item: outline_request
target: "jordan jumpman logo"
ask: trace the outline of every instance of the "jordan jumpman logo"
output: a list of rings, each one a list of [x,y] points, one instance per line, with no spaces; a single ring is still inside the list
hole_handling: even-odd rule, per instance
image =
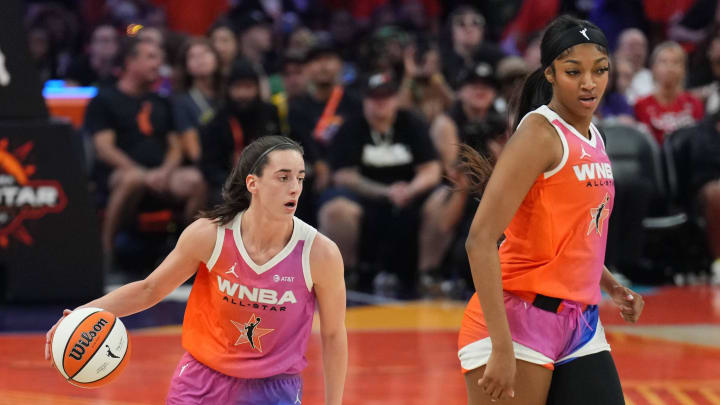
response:
[[[582,159],[586,157],[590,158],[590,154],[585,151],[583,146],[581,146],[581,151],[582,151],[580,159]]]
[[[587,28],[585,28],[579,31],[587,40],[591,40],[590,39],[586,33],[587,32]]]
[[[233,263],[235,264],[224,274],[231,274],[235,275],[235,277],[239,278],[235,271],[235,266],[236,268],[237,263]]]

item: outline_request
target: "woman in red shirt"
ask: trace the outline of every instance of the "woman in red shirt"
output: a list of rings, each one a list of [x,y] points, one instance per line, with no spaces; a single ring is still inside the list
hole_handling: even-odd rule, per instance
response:
[[[635,115],[638,121],[646,125],[659,144],[662,144],[666,136],[680,128],[692,125],[703,117],[703,107],[701,102],[684,88],[687,56],[682,47],[674,41],[669,41],[660,44],[655,48],[651,56],[651,67],[655,85],[654,93],[638,100],[635,106]]]

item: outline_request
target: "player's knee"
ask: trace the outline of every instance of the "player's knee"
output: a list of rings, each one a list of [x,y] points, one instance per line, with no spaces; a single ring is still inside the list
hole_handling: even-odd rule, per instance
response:
[[[141,169],[133,168],[131,169],[122,169],[116,174],[117,178],[115,186],[116,187],[130,188],[135,189],[140,188],[144,185],[145,179],[145,173]]]
[[[186,196],[188,197],[205,193],[207,188],[205,181],[200,171],[196,169],[183,169],[182,171],[174,175],[171,187],[173,194],[181,196]]]
[[[328,202],[321,207],[318,214],[321,222],[327,224],[343,223],[346,224],[349,222],[358,222],[362,215],[362,209],[359,204],[343,197],[338,197]]]

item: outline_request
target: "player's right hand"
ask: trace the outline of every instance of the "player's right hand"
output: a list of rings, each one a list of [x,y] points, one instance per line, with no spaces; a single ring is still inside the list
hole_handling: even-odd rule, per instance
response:
[[[52,339],[54,335],[56,329],[61,321],[73,311],[65,309],[62,316],[51,328],[46,334],[46,339],[44,347],[45,347],[45,359],[50,361],[50,364],[53,365],[53,361],[51,353],[51,347]]]
[[[502,399],[509,399],[515,396],[514,389],[516,369],[516,359],[512,350],[497,350],[493,349],[490,356],[484,372],[483,377],[479,379],[478,384],[485,394],[489,396],[492,402]]]

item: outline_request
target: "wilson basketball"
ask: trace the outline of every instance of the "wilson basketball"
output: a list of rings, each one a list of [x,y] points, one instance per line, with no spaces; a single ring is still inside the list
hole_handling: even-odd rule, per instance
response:
[[[67,381],[79,387],[88,388],[98,387],[108,383],[118,375],[124,368],[130,353],[129,337],[126,329],[121,320],[111,313],[98,308],[82,308],[74,311],[59,323],[52,340],[52,355],[55,366]]]

